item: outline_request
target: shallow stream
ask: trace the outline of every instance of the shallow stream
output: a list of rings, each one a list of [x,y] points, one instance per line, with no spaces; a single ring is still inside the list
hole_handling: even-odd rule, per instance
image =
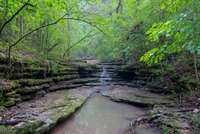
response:
[[[128,127],[131,120],[145,114],[146,110],[142,108],[137,107],[122,103],[113,102],[108,98],[104,97],[99,93],[88,100],[86,104],[76,113],[70,118],[64,122],[60,124],[52,130],[51,134],[129,134],[127,133],[126,132]],[[102,90],[106,89],[110,89],[105,87],[108,83],[107,84],[107,79],[109,79],[109,75],[107,73],[105,68],[103,68],[103,69],[100,80],[102,84]],[[138,128],[140,129],[136,129],[136,133],[139,134],[160,134],[156,130],[147,128]]]

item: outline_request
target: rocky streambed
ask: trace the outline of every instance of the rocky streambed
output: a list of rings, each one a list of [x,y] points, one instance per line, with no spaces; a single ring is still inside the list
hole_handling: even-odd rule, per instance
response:
[[[139,107],[123,103],[119,103],[114,101],[107,97],[103,96],[101,92],[101,88],[105,88],[108,90],[114,86],[108,86],[106,87],[101,87],[99,91],[101,93],[97,93],[92,96],[83,107],[79,110],[71,117],[67,120],[63,122],[56,127],[51,131],[51,134],[129,134],[133,133],[133,131],[129,129],[130,125],[130,123],[132,120],[144,115],[148,113],[148,108],[143,107]],[[138,134],[161,134],[160,130],[155,128],[156,127],[145,125],[142,126],[138,127],[137,128],[133,130]],[[115,86],[116,87],[120,88],[121,87]],[[104,89],[103,92],[105,91]]]
[[[167,133],[171,134],[175,133],[188,134],[193,134],[191,122],[188,118],[192,117],[184,113],[184,112],[188,110],[177,108],[174,100],[170,97],[152,92],[152,89],[136,85],[133,83],[128,83],[120,80],[115,71],[120,65],[116,64],[104,64],[99,64],[100,68],[104,67],[101,72],[97,71],[94,73],[89,73],[91,69],[80,70],[79,74],[82,73],[81,78],[72,80],[75,87],[70,88],[72,82],[64,80],[52,85],[51,84],[47,91],[54,91],[47,93],[44,97],[38,96],[33,99],[19,103],[12,107],[1,111],[0,134],[43,134],[47,133],[54,134],[156,134]]]
[[[101,134],[129,134],[133,133],[144,134],[161,134],[161,130],[160,126],[166,126],[175,128],[181,132],[190,132],[190,126],[184,116],[181,116],[177,109],[173,108],[173,101],[163,96],[160,96],[149,92],[144,89],[136,89],[128,86],[110,85],[104,88],[108,89],[101,92],[102,88],[101,86],[91,87],[86,86],[77,88],[72,90],[65,90],[49,93],[45,97],[21,103],[5,112],[3,115],[12,120],[19,121],[15,124],[1,128],[1,133],[6,132],[21,134],[32,134],[36,133],[40,134],[44,133],[59,134],[94,134],[92,133]]]
[[[43,97],[21,103],[11,108],[3,113],[4,115],[5,118],[11,122],[13,121],[12,125],[7,125],[1,128],[1,132],[0,133],[5,133],[27,134],[33,134],[37,133],[40,134],[48,132],[53,127],[58,123],[72,115],[73,113],[85,103],[87,99],[95,90],[94,87],[92,90],[87,87],[81,87],[81,88],[73,90],[64,90],[50,93]]]

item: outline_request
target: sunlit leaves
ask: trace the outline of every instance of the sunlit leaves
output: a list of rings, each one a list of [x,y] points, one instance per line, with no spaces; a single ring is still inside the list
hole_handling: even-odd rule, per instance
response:
[[[153,41],[159,41],[160,37],[163,35],[167,36],[168,37],[172,35],[173,33],[172,29],[173,30],[174,23],[175,25],[174,21],[171,20],[164,23],[162,23],[154,24],[147,32],[147,34],[150,40]]]
[[[184,6],[189,4],[192,3],[193,0],[163,0],[163,1],[160,6],[162,10],[163,9],[166,10],[172,13],[174,13],[180,10],[180,9],[184,9],[182,8],[186,7]]]
[[[186,51],[190,53],[195,53],[199,54],[200,42],[199,37],[200,29],[199,31],[200,26],[200,22],[198,21],[200,17],[200,16],[197,12],[196,7],[200,4],[198,1],[190,0],[165,0],[161,5],[161,9],[168,11],[172,14],[170,14],[171,17],[167,21],[154,24],[147,32],[147,33],[149,40],[160,45],[158,48],[150,50],[143,57],[142,55],[141,61],[144,61],[149,64],[150,63],[154,61],[155,63],[159,63],[157,57],[162,56],[160,57],[165,57],[170,54],[175,53],[180,53]],[[163,51],[163,48],[165,48],[165,51]],[[156,51],[156,56],[155,53],[155,49]],[[165,56],[162,55],[164,54]]]
[[[164,59],[165,55],[164,56],[163,52],[160,51],[160,48],[156,48],[152,49],[145,54],[140,58],[140,61],[145,62],[149,65],[154,64],[158,64],[159,63]]]

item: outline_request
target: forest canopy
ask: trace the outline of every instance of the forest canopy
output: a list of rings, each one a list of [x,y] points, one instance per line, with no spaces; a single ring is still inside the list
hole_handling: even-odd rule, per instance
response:
[[[8,57],[12,58],[12,50],[16,51],[20,50],[37,55],[42,59],[53,60],[58,59],[84,58],[89,57],[105,60],[121,60],[125,62],[144,62],[149,65],[160,64],[166,64],[170,59],[174,59],[175,61],[183,59],[184,55],[188,55],[188,63],[191,62],[194,66],[196,78],[198,79],[198,57],[200,53],[199,35],[200,31],[200,16],[199,11],[200,1],[194,0],[55,0],[0,0],[0,22],[1,26],[0,33],[0,39],[1,50],[8,52]]]

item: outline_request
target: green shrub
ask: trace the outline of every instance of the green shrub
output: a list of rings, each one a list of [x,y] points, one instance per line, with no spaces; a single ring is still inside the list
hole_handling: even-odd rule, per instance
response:
[[[199,112],[196,116],[195,121],[196,126],[199,128],[200,128],[200,114]]]
[[[0,91],[0,106],[4,105],[3,104],[6,100],[5,96],[3,91]]]
[[[12,130],[7,127],[3,125],[0,125],[0,134],[13,134]]]
[[[162,128],[163,134],[170,134],[170,131],[168,127],[164,126]]]

